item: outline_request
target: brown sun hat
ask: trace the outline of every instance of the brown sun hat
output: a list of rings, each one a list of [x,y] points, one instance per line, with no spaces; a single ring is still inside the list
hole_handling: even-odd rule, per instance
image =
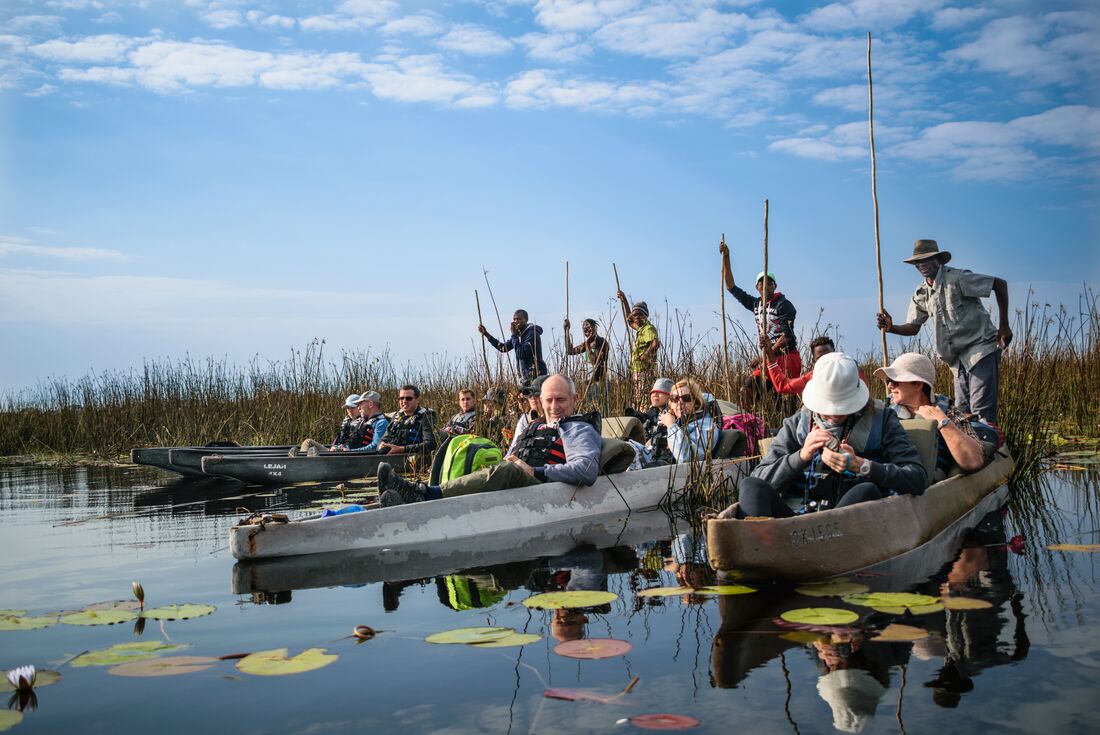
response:
[[[903,262],[911,264],[934,257],[941,256],[941,263],[946,263],[950,261],[952,254],[948,251],[939,251],[938,244],[935,240],[925,239],[920,239],[915,242],[912,257],[904,260]]]

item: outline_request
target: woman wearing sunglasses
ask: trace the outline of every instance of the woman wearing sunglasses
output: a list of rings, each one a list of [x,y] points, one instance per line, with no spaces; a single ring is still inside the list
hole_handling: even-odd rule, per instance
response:
[[[669,412],[661,415],[658,420],[667,428],[668,447],[677,462],[682,463],[703,458],[711,453],[717,444],[720,428],[707,408],[701,388],[694,380],[684,379],[674,384],[669,399]]]

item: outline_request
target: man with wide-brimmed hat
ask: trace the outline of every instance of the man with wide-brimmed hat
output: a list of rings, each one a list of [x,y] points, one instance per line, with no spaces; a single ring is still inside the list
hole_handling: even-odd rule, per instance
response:
[[[807,510],[836,508],[881,498],[893,491],[902,494],[921,495],[929,481],[918,450],[901,425],[897,416],[879,401],[872,400],[854,359],[842,352],[825,354],[815,365],[813,376],[803,391],[803,409],[784,420],[782,427],[758,466],[739,486],[738,517],[790,517],[796,513],[781,496],[785,493],[800,495]]]
[[[1007,284],[1003,279],[946,266],[952,257],[949,251],[939,249],[936,240],[916,240],[912,256],[902,261],[914,265],[923,278],[909,304],[907,323],[896,325],[887,311],[878,314],[877,321],[879,328],[901,336],[915,336],[926,321],[932,320],[936,352],[950,367],[954,376],[955,406],[961,412],[975,414],[983,420],[995,424],[997,420],[998,388],[1000,354],[1013,337],[1009,324]],[[995,294],[999,313],[999,328],[995,328],[981,299],[989,296],[991,291]]]

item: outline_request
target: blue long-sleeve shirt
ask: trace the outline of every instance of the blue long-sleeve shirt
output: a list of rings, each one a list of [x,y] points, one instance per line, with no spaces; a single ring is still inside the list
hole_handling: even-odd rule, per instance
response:
[[[542,355],[541,336],[544,330],[540,326],[529,324],[522,333],[511,335],[507,341],[502,342],[486,332],[486,338],[493,347],[504,354],[515,349],[517,364],[520,372],[524,378],[531,378],[541,375],[547,375],[548,371]]]
[[[694,460],[702,459],[716,447],[719,437],[719,427],[709,413],[705,413],[701,416],[696,416],[684,426],[677,423],[668,428],[667,438],[669,448],[678,463],[684,463]]]
[[[377,450],[380,443],[389,426],[389,420],[384,414],[380,413],[365,420],[373,425],[373,436],[372,441],[359,448],[347,450],[353,452],[372,452]]]

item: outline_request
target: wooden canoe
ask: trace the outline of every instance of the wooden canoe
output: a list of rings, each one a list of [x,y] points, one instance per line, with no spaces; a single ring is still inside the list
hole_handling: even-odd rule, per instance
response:
[[[261,526],[244,525],[230,528],[230,549],[235,558],[244,560],[362,549],[385,549],[412,545],[451,544],[458,540],[519,529],[529,530],[553,524],[581,521],[596,516],[655,508],[670,492],[675,499],[683,490],[687,475],[683,464],[600,476],[590,488],[556,483],[461,496],[322,518],[316,516],[287,523],[271,523]],[[738,479],[743,465],[730,460],[712,461],[711,470]]]
[[[152,466],[189,477],[210,477],[203,473],[200,464],[202,456],[218,453],[226,454],[230,453],[249,454],[254,453],[281,454],[285,456],[291,445],[269,445],[267,446],[216,446],[194,447],[161,447],[135,448],[131,450],[131,463]]]
[[[900,495],[840,508],[781,519],[738,520],[736,503],[707,522],[707,544],[710,563],[717,571],[737,571],[745,576],[806,580],[820,579],[852,572],[893,559],[928,543],[963,519],[1007,481],[1015,465],[1006,448],[1001,448],[988,466],[973,474],[950,477],[931,486],[920,496]]]
[[[398,471],[405,471],[411,455],[405,454],[393,455],[346,452],[324,452],[314,456],[288,457],[285,452],[281,455],[215,454],[202,457],[201,464],[204,474],[234,479],[249,484],[291,484],[301,482],[328,482],[375,476],[378,464],[384,460]]]

